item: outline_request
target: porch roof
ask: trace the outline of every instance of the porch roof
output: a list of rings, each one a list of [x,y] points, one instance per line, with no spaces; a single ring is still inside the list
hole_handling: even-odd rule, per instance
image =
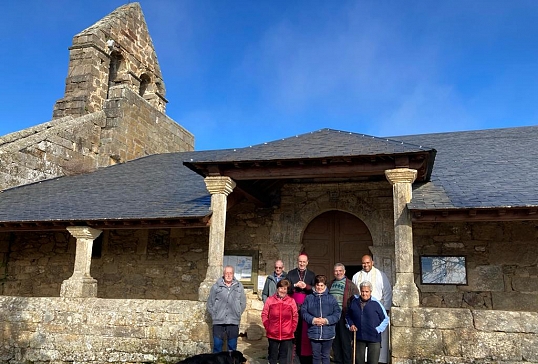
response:
[[[237,184],[235,195],[240,193],[256,203],[265,206],[279,206],[280,187],[286,182],[310,182],[315,183],[365,181],[386,181],[385,174],[386,170],[402,167],[417,169],[417,181],[426,181],[430,177],[436,153],[435,149],[428,147],[400,141],[361,134],[329,129],[323,129],[316,131],[248,147],[197,155],[185,162],[186,166],[202,176],[227,176],[233,179]]]

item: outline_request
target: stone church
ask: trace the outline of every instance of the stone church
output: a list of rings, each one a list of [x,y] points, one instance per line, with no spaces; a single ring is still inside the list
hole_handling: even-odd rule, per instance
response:
[[[388,274],[394,289],[390,323],[392,363],[509,363],[538,362],[538,167],[538,126],[422,135],[379,137],[326,129],[242,149],[194,151],[194,136],[166,115],[166,89],[140,5],[130,2],[73,37],[64,97],[53,106],[53,120],[0,138],[0,312],[1,334],[0,363],[120,363],[175,362],[185,356],[210,351],[210,321],[204,308],[209,289],[222,272],[223,262],[236,262],[238,277],[247,289],[248,306],[242,318],[241,331],[248,340],[261,339],[259,283],[271,272],[274,260],[282,258],[287,269],[293,269],[298,253],[307,252],[313,272],[331,276],[334,263],[345,263],[349,275],[360,269],[361,256],[372,253],[376,266]]]

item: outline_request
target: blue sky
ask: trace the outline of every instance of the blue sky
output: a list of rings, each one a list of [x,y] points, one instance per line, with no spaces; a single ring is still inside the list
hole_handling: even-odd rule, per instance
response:
[[[167,114],[195,135],[197,150],[247,146],[325,128],[385,136],[532,125],[538,124],[538,0],[370,1],[339,1],[141,0],[141,4],[158,57],[167,91]],[[0,135],[49,121],[55,101],[63,96],[70,44],[73,36],[128,1],[103,0],[5,1],[0,12],[0,73],[3,77],[0,92]]]

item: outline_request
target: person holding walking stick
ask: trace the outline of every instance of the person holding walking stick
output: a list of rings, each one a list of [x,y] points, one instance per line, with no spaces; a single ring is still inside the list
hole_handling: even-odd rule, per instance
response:
[[[387,327],[389,323],[389,318],[383,305],[376,299],[372,295],[372,285],[369,281],[365,281],[359,284],[360,296],[355,296],[349,305],[346,315],[346,322],[350,331],[354,332],[354,355],[355,357],[354,364],[378,364],[381,345],[381,334]],[[366,349],[368,349],[366,361],[365,356]]]

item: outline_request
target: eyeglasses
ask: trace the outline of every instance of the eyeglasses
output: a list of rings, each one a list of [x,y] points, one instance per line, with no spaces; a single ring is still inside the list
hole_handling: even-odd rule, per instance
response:
[[[278,269],[283,269],[283,266],[276,266],[273,268]]]

